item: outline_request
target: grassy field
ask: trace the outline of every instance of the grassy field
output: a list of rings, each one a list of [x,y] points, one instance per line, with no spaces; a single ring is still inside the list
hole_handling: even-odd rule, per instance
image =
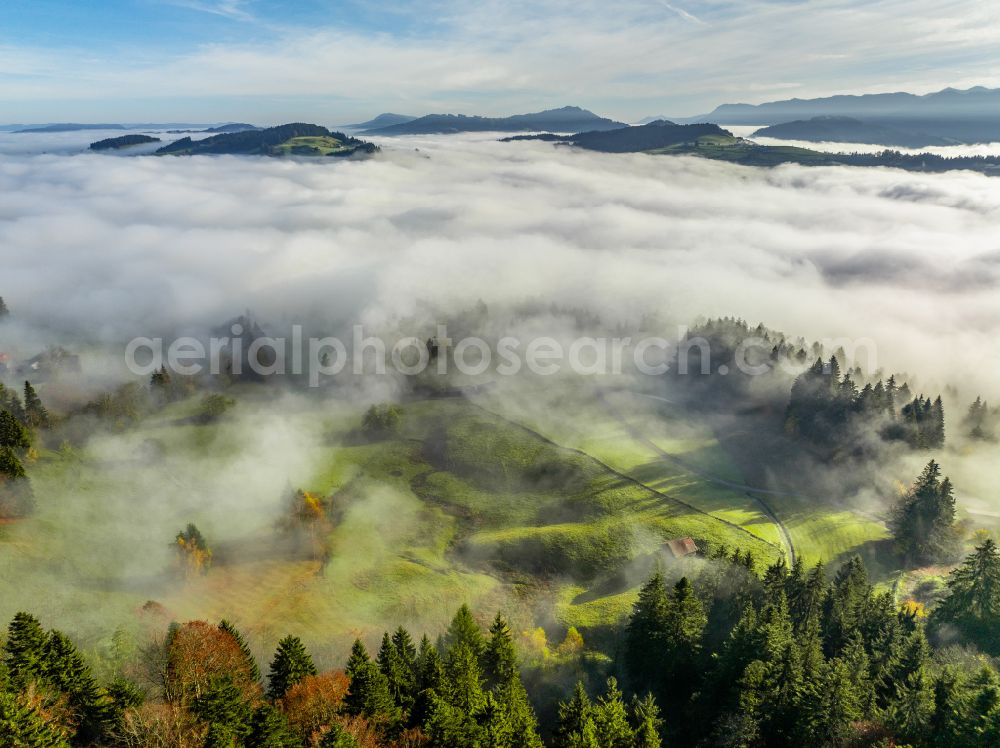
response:
[[[274,155],[286,155],[328,156],[351,151],[351,147],[346,147],[340,140],[327,136],[304,136],[291,139],[276,146],[272,150]]]
[[[552,639],[571,624],[585,631],[624,619],[656,558],[669,563],[664,541],[690,535],[704,549],[722,545],[750,550],[764,564],[782,554],[779,530],[751,496],[705,477],[738,483],[741,473],[710,430],[681,413],[661,413],[639,397],[580,386],[551,389],[548,401],[509,395],[407,402],[397,432],[371,442],[358,436],[359,410],[341,404],[290,399],[262,406],[259,390],[234,388],[238,408],[217,423],[201,423],[196,399],[172,405],[125,431],[93,434],[84,448],[44,450],[29,468],[40,506],[34,518],[0,527],[0,617],[26,608],[75,635],[99,660],[175,620],[229,618],[245,629],[262,658],[286,632],[301,636],[323,662],[339,662],[356,635],[374,644],[381,631],[402,623],[417,631],[439,632],[459,605],[467,601],[486,615],[503,608],[520,628],[548,620]],[[832,560],[884,538],[884,527],[851,513],[773,496],[769,499],[805,560]],[[328,496],[336,518],[328,538],[329,564],[289,547],[281,531],[291,487]],[[189,522],[196,522],[217,553],[209,574],[185,579],[177,572],[171,540]],[[665,460],[657,449],[684,462]]]

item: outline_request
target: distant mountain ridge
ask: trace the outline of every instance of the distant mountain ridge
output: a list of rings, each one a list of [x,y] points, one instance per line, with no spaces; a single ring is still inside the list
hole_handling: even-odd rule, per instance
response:
[[[418,119],[414,116],[386,112],[382,113],[367,121],[359,123],[342,125],[342,127],[353,130],[361,130],[378,129],[408,123]]]
[[[854,118],[837,116],[823,116],[805,120],[800,120],[774,125],[759,129],[753,133],[751,137],[766,137],[788,140],[799,140],[813,142],[848,142],[912,148],[948,145],[951,141],[940,137],[907,131],[874,122],[865,122]]]
[[[1000,89],[976,87],[965,90],[947,88],[937,92],[921,95],[900,92],[857,95],[842,95],[810,99],[790,99],[759,104],[723,104],[710,113],[696,117],[678,118],[679,122],[714,122],[724,125],[749,125],[768,126],[823,117],[847,117],[894,128],[912,135],[922,134],[958,143],[970,143],[1000,140]]]
[[[24,129],[16,130],[15,133],[24,134],[58,133],[93,130],[125,130],[127,128],[120,124],[89,124],[67,123],[54,123],[35,127],[31,127]]]
[[[590,111],[574,106],[566,106],[561,108],[500,118],[447,114],[432,114],[399,124],[364,130],[366,135],[442,134],[464,132],[518,132],[539,131],[576,132],[599,130],[608,130],[627,127],[627,124],[602,117]]]

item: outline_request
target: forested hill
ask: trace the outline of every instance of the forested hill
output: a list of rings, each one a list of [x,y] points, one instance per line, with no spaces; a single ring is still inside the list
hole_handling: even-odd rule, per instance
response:
[[[568,106],[540,112],[502,117],[489,117],[448,114],[432,114],[411,121],[384,127],[364,130],[366,134],[379,135],[436,134],[467,132],[512,132],[551,131],[567,133],[596,130],[607,130],[625,128],[627,124],[602,117],[590,111],[574,106]]]
[[[211,155],[228,154],[282,156],[286,155],[305,156],[342,156],[357,153],[372,153],[378,149],[374,144],[336,132],[315,124],[293,123],[265,129],[220,134],[197,141],[187,136],[158,150],[156,155]]]
[[[753,133],[753,137],[769,137],[781,139],[803,140],[813,142],[850,142],[915,148],[947,145],[951,142],[941,137],[912,132],[874,122],[864,121],[849,117],[824,116],[803,120],[798,120],[762,128]]]
[[[731,133],[714,124],[679,125],[672,122],[660,120],[643,126],[631,127],[620,131],[602,132],[591,131],[577,134],[567,140],[574,145],[591,150],[616,153],[652,150],[685,143],[696,143],[700,137],[711,136],[732,137]]]
[[[829,153],[789,146],[766,146],[736,136],[717,125],[709,123],[682,125],[660,119],[647,125],[629,127],[603,132],[583,132],[568,136],[560,136],[549,133],[509,137],[504,141],[515,141],[535,139],[571,145],[581,148],[609,153],[630,153],[641,152],[666,155],[691,155],[750,166],[773,166],[789,163],[813,166],[878,166],[898,168],[910,171],[939,172],[955,170],[970,170],[992,175],[1000,174],[1000,156],[964,156],[949,158],[930,153],[903,153],[889,149],[878,153]]]

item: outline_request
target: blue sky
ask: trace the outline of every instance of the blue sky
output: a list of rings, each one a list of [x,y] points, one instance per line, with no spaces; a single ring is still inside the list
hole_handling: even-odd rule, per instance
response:
[[[246,120],[263,123],[303,119],[337,125],[388,110],[412,114],[445,111],[506,114],[575,103],[626,120],[655,114],[682,115],[709,111],[718,103],[890,90],[931,91],[947,86],[1000,85],[1000,13],[981,0],[619,0],[541,0],[400,2],[304,0],[4,0],[0,28],[0,122],[87,121],[199,121]]]

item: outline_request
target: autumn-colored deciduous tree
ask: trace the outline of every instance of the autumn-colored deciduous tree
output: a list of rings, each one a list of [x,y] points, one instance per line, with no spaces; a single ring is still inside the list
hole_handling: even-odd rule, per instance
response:
[[[261,689],[246,655],[234,637],[228,632],[204,621],[191,621],[176,627],[168,638],[166,645],[166,664],[164,676],[164,694],[167,701],[181,705],[188,705],[207,691],[215,680],[228,676],[247,701],[254,702],[260,699]]]
[[[178,533],[175,539],[175,546],[179,567],[187,578],[207,573],[212,563],[212,552],[203,536],[194,524],[188,524],[185,530]]]
[[[280,706],[293,730],[309,745],[313,745],[328,728],[335,723],[340,712],[343,700],[348,690],[349,680],[343,671],[335,670],[313,675],[309,675],[290,687],[280,701]]]

